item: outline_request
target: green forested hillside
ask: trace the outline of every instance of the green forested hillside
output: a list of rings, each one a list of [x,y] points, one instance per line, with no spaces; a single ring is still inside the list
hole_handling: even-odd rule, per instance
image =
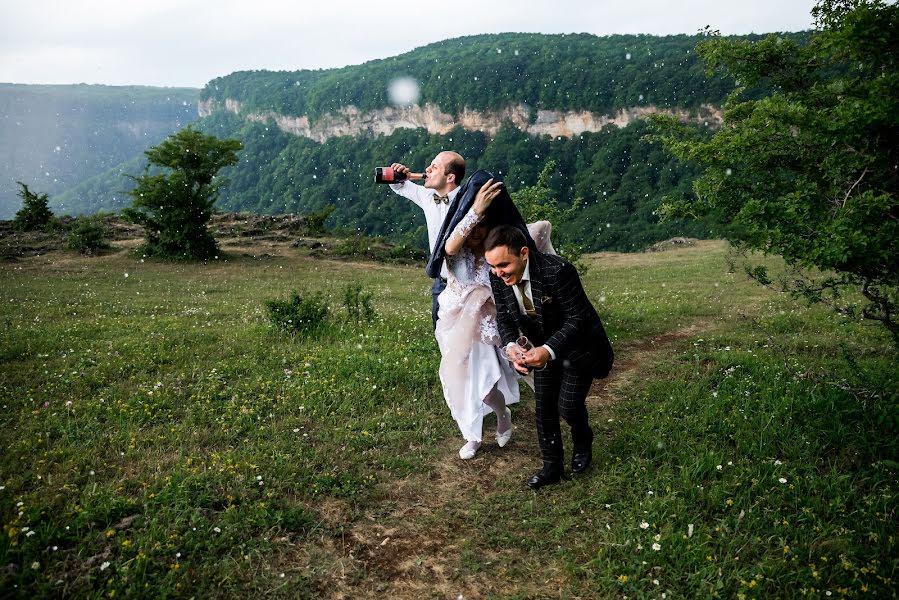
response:
[[[528,136],[510,125],[503,126],[495,138],[458,128],[445,135],[431,135],[423,130],[400,130],[389,136],[331,139],[321,144],[256,123],[242,124],[238,136],[245,144],[241,165],[223,173],[231,180],[218,205],[223,209],[270,213],[309,213],[332,203],[337,208],[328,223],[372,234],[405,239],[421,245],[426,244],[426,232],[420,211],[382,185],[372,183],[372,167],[397,161],[423,168],[440,149],[454,148],[466,157],[469,172],[482,167],[500,176],[512,190],[534,184],[544,164],[551,159],[557,163],[557,173],[549,182],[561,204],[568,206],[577,201],[579,208],[571,222],[556,224],[562,234],[590,249],[633,250],[667,237],[686,234],[705,237],[711,233],[704,225],[680,223],[659,225],[654,212],[663,193],[688,191],[696,172],[642,138],[647,134],[647,125],[638,123],[622,129],[612,126],[570,140]],[[201,123],[207,131],[220,135],[234,131],[235,117],[218,115]]]
[[[22,203],[16,195],[16,181],[22,181],[34,189],[55,195],[134,157],[197,118],[196,102],[199,90],[187,88],[157,88],[137,86],[67,85],[25,85],[0,83],[0,218],[10,218]]]
[[[504,108],[512,103],[524,103],[533,109],[586,110],[604,114],[626,107],[652,105],[667,107],[695,107],[702,103],[721,104],[733,82],[719,77],[708,79],[693,49],[702,36],[621,35],[601,37],[588,34],[552,35],[510,33],[472,36],[442,41],[393,57],[339,69],[287,72],[242,71],[213,80],[202,90],[201,98],[222,101],[227,98],[240,101],[246,111],[272,110],[284,114],[318,116],[350,104],[366,111],[388,105],[387,83],[400,76],[412,77],[420,83],[421,102],[439,105],[443,111],[454,114],[465,108],[480,110]]]
[[[373,167],[399,160],[420,170],[442,149],[456,149],[468,159],[469,172],[482,167],[502,176],[512,190],[535,184],[539,172],[550,159],[558,165],[551,183],[561,205],[578,207],[571,221],[556,224],[560,235],[589,249],[633,250],[675,235],[709,236],[717,233],[701,223],[658,223],[655,212],[663,195],[688,192],[696,171],[645,140],[646,126],[638,122],[621,129],[613,126],[571,138],[530,136],[506,122],[494,137],[459,127],[444,135],[429,134],[425,129],[398,129],[389,135],[333,137],[322,143],[283,132],[273,123],[248,122],[245,114],[270,112],[313,118],[350,104],[365,112],[387,106],[387,87],[396,77],[412,77],[420,83],[420,104],[436,104],[445,112],[456,114],[462,109],[487,110],[525,103],[536,117],[536,110],[587,110],[604,116],[624,107],[695,108],[702,104],[720,106],[735,83],[716,76],[707,76],[693,49],[702,36],[622,36],[503,34],[465,37],[433,44],[396,57],[339,69],[289,72],[238,72],[209,82],[200,99],[216,101],[217,109],[196,126],[220,137],[237,137],[244,145],[240,164],[224,173],[232,182],[218,201],[222,210],[305,214],[332,204],[336,207],[328,225],[425,244],[424,219],[417,209],[370,181]],[[133,162],[86,182],[59,199],[75,213],[120,208],[129,182],[121,173],[137,174],[141,165]],[[226,98],[241,102],[239,116],[222,110]]]

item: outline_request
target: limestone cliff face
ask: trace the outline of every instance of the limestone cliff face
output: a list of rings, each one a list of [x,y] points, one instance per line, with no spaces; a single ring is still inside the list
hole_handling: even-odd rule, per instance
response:
[[[687,109],[664,109],[653,106],[640,106],[621,110],[612,115],[600,115],[585,111],[537,111],[535,122],[530,121],[530,111],[526,105],[510,106],[502,110],[482,112],[466,109],[456,116],[442,112],[438,106],[429,104],[406,107],[386,107],[376,111],[364,112],[353,106],[347,106],[321,117],[313,123],[305,116],[288,116],[273,112],[243,112],[240,102],[227,98],[221,108],[255,122],[274,122],[276,126],[285,132],[323,142],[331,137],[388,134],[399,128],[424,128],[433,134],[445,134],[458,124],[468,130],[482,131],[492,137],[504,121],[508,120],[521,130],[533,135],[549,135],[555,137],[572,137],[587,132],[595,132],[610,124],[620,127],[653,114],[669,114],[681,120],[720,125],[722,112],[716,107],[704,105],[692,114]],[[208,116],[221,107],[213,100],[199,102],[198,111],[200,116]]]

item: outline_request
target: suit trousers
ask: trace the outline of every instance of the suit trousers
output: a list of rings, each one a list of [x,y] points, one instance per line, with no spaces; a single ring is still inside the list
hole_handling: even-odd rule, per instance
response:
[[[549,363],[545,369],[534,371],[535,397],[535,415],[539,443],[544,462],[561,468],[564,461],[564,452],[561,434],[560,417],[565,420],[571,429],[574,452],[584,452],[592,446],[593,433],[590,427],[585,401],[593,380],[592,373],[580,371],[564,366],[564,361],[558,359]]]
[[[438,317],[438,311],[439,307],[438,298],[447,285],[447,280],[440,277],[433,279],[432,288],[432,325],[435,330]]]

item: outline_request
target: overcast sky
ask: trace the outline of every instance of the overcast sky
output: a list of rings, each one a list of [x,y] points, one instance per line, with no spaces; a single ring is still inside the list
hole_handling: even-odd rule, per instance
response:
[[[414,3],[331,0],[312,2],[277,0],[0,0],[0,82],[69,84],[76,83],[201,87],[212,78],[236,71],[256,69],[289,70],[339,67],[400,54],[435,41],[472,34],[510,32],[620,34],[693,34],[706,26],[728,33],[796,31],[812,28],[812,0],[620,0],[466,0]]]

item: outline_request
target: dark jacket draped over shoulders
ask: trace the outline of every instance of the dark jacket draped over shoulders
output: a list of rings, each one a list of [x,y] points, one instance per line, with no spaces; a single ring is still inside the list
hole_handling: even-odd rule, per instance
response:
[[[463,183],[450,206],[446,217],[439,231],[434,249],[426,267],[426,272],[429,277],[435,278],[440,276],[441,268],[445,259],[445,245],[451,233],[471,208],[478,192],[486,182],[492,179],[497,180],[491,173],[485,170],[479,170],[474,173]],[[504,224],[512,225],[520,229],[525,236],[528,245],[532,250],[536,250],[535,244],[518,209],[514,204],[505,185],[503,185],[498,196],[491,203],[486,219],[494,226]]]

